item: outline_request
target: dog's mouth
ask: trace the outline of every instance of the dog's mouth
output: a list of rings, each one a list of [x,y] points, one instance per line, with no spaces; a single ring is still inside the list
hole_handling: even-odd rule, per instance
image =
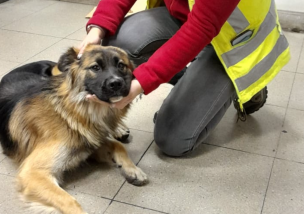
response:
[[[104,102],[111,103],[115,103],[120,101],[125,97],[128,95],[129,91],[127,90],[118,91],[110,93],[109,92],[105,90],[101,90],[101,92],[94,92],[94,91],[87,88],[86,91],[87,91],[87,95],[86,98],[94,96],[100,100]]]
[[[115,103],[121,101],[123,98],[123,96],[116,96],[109,98],[109,99],[111,103]]]
[[[130,88],[131,84],[131,80],[127,80],[120,77],[110,77],[103,81],[95,81],[97,80],[91,81],[93,80],[88,79],[85,85],[85,89],[87,92],[89,97],[90,96],[94,96],[100,100],[104,102],[110,103],[114,103],[118,102],[128,95],[129,93]]]
[[[90,97],[94,96],[100,100],[106,102],[111,103],[115,103],[120,101],[125,97],[123,96],[115,96],[111,97],[106,100],[105,100],[100,97],[99,97],[95,94],[88,93],[87,98]]]

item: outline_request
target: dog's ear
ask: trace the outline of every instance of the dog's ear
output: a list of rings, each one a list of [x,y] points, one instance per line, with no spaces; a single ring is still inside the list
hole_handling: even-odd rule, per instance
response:
[[[74,48],[70,48],[62,55],[61,56],[58,62],[58,68],[61,72],[65,72],[69,70],[71,65],[77,60],[77,57],[79,50]]]
[[[130,61],[130,68],[132,72],[134,71],[136,67],[137,67],[133,61],[129,59]]]

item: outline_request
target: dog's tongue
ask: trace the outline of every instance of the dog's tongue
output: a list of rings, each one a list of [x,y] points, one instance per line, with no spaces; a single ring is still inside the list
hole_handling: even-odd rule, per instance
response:
[[[111,97],[110,100],[111,103],[115,103],[118,102],[123,99],[123,96],[118,96],[114,97]]]

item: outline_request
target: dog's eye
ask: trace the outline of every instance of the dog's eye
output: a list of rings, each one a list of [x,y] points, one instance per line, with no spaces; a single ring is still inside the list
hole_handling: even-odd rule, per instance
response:
[[[126,66],[126,65],[120,62],[119,62],[117,66],[119,70],[123,71]]]
[[[101,69],[100,66],[96,65],[92,66],[89,68],[92,69],[94,71],[99,71]]]

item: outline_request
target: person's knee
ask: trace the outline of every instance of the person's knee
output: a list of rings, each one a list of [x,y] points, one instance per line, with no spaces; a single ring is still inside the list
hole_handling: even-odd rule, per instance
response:
[[[159,148],[162,152],[169,156],[173,156],[175,157],[182,156],[183,154],[183,152],[175,147],[174,146],[174,142],[171,141],[167,138],[162,138],[155,135],[155,142]]]
[[[162,152],[169,156],[176,157],[182,156],[188,153],[189,151],[189,149],[187,147],[187,142],[183,141],[183,140],[178,138],[175,133],[173,133],[168,130],[162,129],[164,128],[160,129],[155,128],[154,134],[154,138],[155,142],[159,148]]]
[[[150,55],[172,37],[179,29],[181,25],[177,19],[173,18],[165,7],[159,7],[151,10],[146,10],[128,17],[124,19],[124,20],[117,30],[116,35],[104,38],[102,41],[102,46],[114,46],[119,47],[127,51],[129,55],[136,58],[146,54]]]

